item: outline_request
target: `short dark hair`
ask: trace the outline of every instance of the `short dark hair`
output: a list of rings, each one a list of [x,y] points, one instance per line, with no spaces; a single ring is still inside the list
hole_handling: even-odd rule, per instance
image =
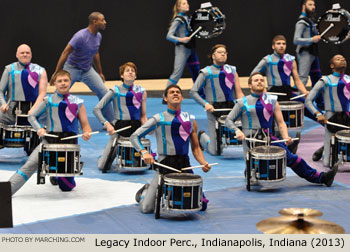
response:
[[[65,70],[61,69],[62,70],[57,70],[59,71],[55,72],[51,80],[51,85],[54,85],[55,80],[56,82],[57,77],[66,75],[67,76],[68,76],[71,81],[71,76],[69,72]]]
[[[251,74],[248,79],[248,84],[250,84],[251,86],[252,82],[252,77],[256,75],[260,75],[265,76],[261,73],[259,72],[255,72]]]
[[[301,2],[301,6],[303,6],[305,4],[307,3],[305,2],[312,1],[316,3],[316,0],[302,0]]]
[[[98,20],[99,16],[104,14],[100,13],[101,12],[92,12],[89,16],[88,18],[89,24],[93,24],[93,21]]]
[[[222,47],[226,49],[227,51],[226,45],[222,44],[218,44],[214,45],[211,49],[210,54],[209,53],[208,57],[212,62],[212,56],[218,48]]]
[[[329,61],[329,65],[334,64],[334,58],[339,55],[345,58],[342,54],[337,54],[333,56]]]
[[[287,41],[284,35],[277,35],[273,37],[272,41],[272,45],[274,45],[276,41],[283,40],[286,42],[287,42]]]
[[[183,95],[183,93],[181,88],[179,88],[181,87],[175,84],[172,84],[167,87],[166,88],[164,91],[164,97],[168,97],[167,96],[169,89],[174,88],[176,88],[180,90],[182,97]]]

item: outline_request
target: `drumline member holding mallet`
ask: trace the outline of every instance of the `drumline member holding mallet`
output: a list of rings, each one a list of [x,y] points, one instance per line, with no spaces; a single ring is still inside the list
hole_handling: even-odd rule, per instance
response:
[[[263,74],[257,72],[252,74],[249,78],[248,82],[251,94],[242,98],[237,100],[237,102],[233,109],[226,118],[226,124],[230,129],[234,130],[238,139],[243,141],[247,136],[254,135],[261,128],[266,134],[268,130],[272,140],[277,140],[277,138],[272,135],[273,119],[277,122],[279,130],[283,139],[286,139],[285,143],[276,142],[270,145],[280,146],[286,150],[287,158],[287,165],[299,176],[313,183],[324,184],[328,187],[332,185],[335,176],[337,171],[337,165],[333,170],[326,172],[319,172],[315,169],[310,167],[303,159],[292,153],[288,150],[287,145],[292,144],[292,139],[288,136],[288,131],[278,104],[276,96],[264,93],[265,86]],[[235,123],[238,118],[241,118],[243,131],[239,130]],[[249,149],[245,140],[243,144],[244,155],[245,157]]]
[[[0,100],[1,106],[0,119],[0,123],[3,123],[7,125],[11,125],[15,123],[15,117],[14,112],[16,101],[28,102],[32,102],[33,104],[32,108],[27,112],[29,113],[40,103],[45,96],[48,82],[47,75],[45,69],[37,64],[31,62],[32,56],[31,48],[27,44],[22,44],[17,49],[16,56],[19,62],[15,62],[6,66],[1,78],[0,85]]]
[[[226,108],[233,108],[235,95],[237,99],[244,96],[240,86],[239,77],[235,66],[226,64],[227,58],[227,53],[226,46],[222,44],[218,44],[212,47],[209,57],[212,60],[213,64],[202,69],[191,90],[190,94],[195,101],[205,108],[207,115],[209,132],[209,136],[203,131],[199,131],[198,137],[201,148],[207,150],[212,155],[218,155],[217,144],[216,121],[221,115],[228,114],[229,111],[215,111],[215,109]],[[200,92],[202,89],[204,90],[205,98],[201,97]]]
[[[119,67],[120,76],[123,82],[121,85],[111,88],[107,93],[93,109],[93,113],[106,128],[110,137],[110,138],[101,156],[98,160],[98,168],[104,171],[109,170],[113,161],[116,156],[116,146],[112,144],[117,142],[114,140],[119,136],[128,137],[143,124],[147,121],[146,108],[146,103],[147,95],[146,90],[142,87],[133,83],[136,79],[137,69],[136,65],[132,62],[128,62]],[[104,107],[111,103],[113,104],[114,112],[114,120],[110,122],[103,116],[102,111]],[[129,129],[115,134],[114,131],[129,125],[133,127]]]
[[[278,101],[290,101],[291,98],[297,96],[297,92],[298,90],[307,97],[309,91],[307,91],[304,85],[299,78],[297,66],[294,56],[286,53],[287,42],[285,36],[281,35],[276,35],[272,40],[272,45],[273,53],[268,55],[263,58],[253,70],[252,73],[258,72],[262,73],[266,75],[268,87],[268,92],[278,92],[288,94],[285,96],[278,96]],[[289,150],[295,154],[299,143],[298,139],[288,146]],[[306,108],[305,115],[312,119],[316,121],[316,118]],[[304,104],[305,100],[302,96],[294,101],[298,101]],[[293,79],[295,85],[297,89],[291,87],[291,76]],[[298,132],[296,137],[300,138],[300,132]]]
[[[330,61],[330,67],[333,73],[320,79],[312,89],[306,100],[306,105],[309,110],[314,113],[318,121],[325,126],[328,120],[335,123],[350,125],[350,118],[349,114],[350,110],[350,105],[349,101],[350,95],[350,76],[345,74],[345,72],[347,65],[346,59],[341,55],[334,55]],[[331,145],[330,143],[332,135],[343,128],[327,125],[325,128],[324,147],[319,148],[313,155],[313,160],[316,161],[321,158],[323,152],[323,162],[324,166],[330,167],[330,151]],[[317,95],[323,95],[325,106],[325,113],[323,114],[317,110],[313,103],[314,100]]]
[[[130,140],[135,149],[140,152],[146,163],[150,164],[154,163],[154,158],[141,144],[140,139],[151,131],[155,131],[157,144],[158,161],[162,164],[181,170],[181,168],[190,167],[190,162],[188,154],[189,150],[189,145],[191,144],[192,153],[197,161],[203,166],[202,170],[207,173],[211,168],[206,161],[198,143],[197,134],[197,124],[193,116],[186,112],[181,111],[181,104],[184,99],[181,88],[176,85],[170,85],[165,90],[165,99],[168,107],[167,111],[162,112],[155,115],[131,135]],[[160,168],[160,171],[157,171],[150,185],[146,183],[137,193],[135,198],[140,204],[141,211],[144,213],[150,213],[154,211],[156,195],[158,184],[159,172],[163,173],[163,169]],[[203,195],[202,210],[206,209],[208,201]]]
[[[173,72],[169,78],[167,84],[167,86],[174,84],[177,84],[183,73],[186,64],[186,62],[192,75],[193,82],[195,81],[198,75],[200,69],[198,57],[195,51],[193,42],[195,38],[190,38],[191,28],[189,22],[189,18],[187,14],[190,8],[187,0],[176,0],[173,11],[174,13],[170,27],[166,37],[171,42],[175,43],[175,52],[174,67]]]
[[[37,132],[40,137],[44,136],[48,130],[49,134],[60,135],[65,133],[70,134],[78,134],[78,120],[82,128],[83,134],[82,138],[89,141],[90,137],[91,128],[89,124],[83,100],[76,96],[70,95],[69,91],[71,84],[70,73],[64,70],[60,70],[53,76],[52,80],[56,88],[56,92],[53,94],[45,97],[41,103],[32,111],[28,119],[30,123]],[[26,162],[10,179],[12,195],[16,193],[26,182],[38,168],[38,155],[41,145],[38,145],[31,154]],[[62,191],[71,191],[76,185],[74,177],[65,177],[63,178],[57,178],[57,183]],[[43,113],[46,113],[46,129],[41,125],[38,119]],[[45,137],[42,143],[47,144],[48,142]]]

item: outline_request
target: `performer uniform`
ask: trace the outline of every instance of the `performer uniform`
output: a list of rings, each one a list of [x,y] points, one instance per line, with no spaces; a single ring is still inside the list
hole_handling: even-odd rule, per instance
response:
[[[129,86],[123,82],[123,84],[110,89],[107,93],[94,108],[93,112],[103,125],[109,121],[103,116],[102,112],[103,108],[107,106],[109,103],[113,103],[114,111],[114,119],[111,123],[117,129],[125,127],[130,125],[133,127],[127,130],[126,130],[117,134],[126,137],[129,137],[135,130],[141,126],[141,120],[140,122],[143,97],[145,90],[143,87],[136,85]],[[102,170],[105,165],[108,157],[110,153],[113,142],[118,135],[114,133],[110,138],[104,150],[102,155],[98,161],[98,168]],[[114,150],[112,153],[111,159],[114,160],[116,154]],[[107,167],[108,170],[111,167]]]
[[[45,113],[46,115],[46,128],[51,134],[70,133],[74,135],[78,133],[78,118],[77,118],[80,108],[83,103],[83,100],[74,95],[62,95],[58,93],[53,93],[55,94],[45,97],[43,100],[33,111],[29,116],[28,120],[35,130],[42,128],[42,126],[38,120],[41,115]],[[12,194],[16,193],[32,175],[38,168],[38,154],[40,150],[40,145],[34,149],[27,161],[10,179]],[[57,180],[60,188],[64,191],[71,191],[75,186],[75,182],[73,177],[62,177]],[[47,144],[48,140],[44,139],[42,144]]]
[[[316,84],[310,92],[306,100],[306,106],[313,114],[318,112],[313,103],[315,99],[319,94],[323,94],[325,107],[325,116],[327,120],[334,122],[348,125],[350,121],[349,117],[350,107],[349,103],[350,95],[350,76],[333,72],[333,74],[326,76],[322,77]],[[337,129],[330,131],[329,129],[333,127],[325,127],[324,147],[323,158],[323,162],[324,166],[330,166],[330,144],[332,133],[342,129],[337,127]]]
[[[172,84],[177,84],[183,73],[186,62],[192,75],[193,82],[195,81],[198,75],[200,69],[198,57],[195,51],[193,42],[191,41],[187,43],[182,43],[178,41],[178,38],[186,37],[190,35],[191,28],[189,24],[189,19],[187,15],[183,13],[179,12],[173,21],[170,27],[166,38],[170,41],[175,43],[175,50],[174,69],[167,83],[167,87]]]
[[[195,101],[204,107],[208,103],[212,105],[216,108],[232,108],[234,104],[234,95],[236,67],[226,64],[221,67],[215,64],[202,68],[199,75],[195,82],[193,87],[190,92],[191,96],[195,99]],[[199,134],[199,141],[202,148],[207,150],[211,155],[217,155],[217,137],[215,123],[216,125],[216,118],[228,112],[216,112],[212,113],[207,110],[207,115],[209,132],[209,136],[205,133]],[[200,94],[201,90],[203,90],[205,95],[205,100]]]
[[[135,149],[139,152],[146,149],[139,140],[150,132],[155,130],[157,145],[158,161],[166,165],[179,169],[186,167],[191,167],[188,154],[190,139],[190,135],[193,129],[194,116],[193,116],[186,112],[176,111],[169,109],[164,112],[155,115],[131,135],[130,140]],[[145,196],[141,198],[140,205],[141,211],[144,213],[150,213],[154,211],[156,192],[158,183],[159,171],[157,171],[149,187],[144,192]],[[208,202],[205,198],[202,202]],[[159,170],[163,173],[162,169]]]
[[[44,68],[36,64],[32,63],[25,65],[19,62],[15,62],[6,66],[1,78],[0,85],[0,106],[7,103],[10,100],[9,109],[6,113],[0,113],[0,122],[7,124],[15,124],[15,117],[14,112],[16,101],[26,101],[35,103],[38,96],[39,88],[39,82],[42,74],[45,70]]]
[[[273,115],[277,101],[277,97],[273,95],[269,95],[265,93],[259,95],[253,93],[240,99],[238,99],[236,104],[233,109],[229,114],[225,122],[228,127],[236,131],[239,130],[234,121],[241,117],[243,133],[247,136],[253,135],[260,129],[265,130],[265,134],[268,130],[273,141],[278,139],[272,135],[273,119]],[[327,179],[323,172],[319,172],[315,169],[310,167],[304,160],[297,155],[290,152],[284,143],[273,143],[272,145],[281,147],[285,149],[287,154],[287,165],[299,176],[313,183],[327,183]],[[250,150],[245,140],[243,144],[244,155],[246,158],[246,153]],[[330,184],[326,185],[330,187]]]

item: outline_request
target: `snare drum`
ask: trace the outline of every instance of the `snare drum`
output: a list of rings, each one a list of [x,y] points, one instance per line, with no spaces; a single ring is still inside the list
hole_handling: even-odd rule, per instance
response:
[[[330,42],[330,43],[339,44],[344,42],[349,39],[350,35],[349,30],[350,32],[350,16],[349,12],[344,9],[333,9],[328,11],[318,19],[318,23],[317,23],[319,34],[321,34],[332,24],[334,25],[331,29],[322,36],[322,40],[327,43]]]
[[[193,31],[195,31],[200,25],[202,28],[195,36],[198,38],[207,39],[219,36],[224,30],[226,26],[225,21],[225,15],[216,7],[211,7],[209,8],[203,8],[196,10],[194,14],[191,16],[191,20],[190,25]]]
[[[233,130],[232,130],[225,126],[225,121],[227,117],[227,115],[223,115],[219,117],[218,122],[218,135],[221,140],[221,141],[224,146],[233,145],[242,145],[242,141],[239,140],[235,138],[236,135]],[[242,124],[240,120],[239,120],[234,123],[242,130]]]
[[[292,129],[298,129],[303,128],[304,124],[304,104],[300,102],[294,101],[280,101],[279,103],[281,111],[283,115],[284,120],[287,126],[287,128]]]
[[[120,137],[117,142],[117,153],[116,157],[117,161],[117,166],[120,170],[137,172],[139,171],[143,171],[149,169],[150,166],[141,158],[141,154],[134,149],[128,137]],[[143,139],[145,138],[141,139],[141,143],[146,149],[150,154],[150,140],[148,139]]]
[[[339,130],[335,135],[335,152],[336,162],[340,161],[345,162],[350,162],[350,130]]]
[[[281,147],[277,146],[259,146],[250,150],[249,156],[250,172],[252,180],[256,179],[257,180],[268,182],[274,182],[283,181],[286,177],[286,166],[287,162],[286,155],[286,150]]]
[[[80,146],[76,144],[43,144],[41,153],[39,153],[42,163],[39,162],[39,167],[40,175],[43,176],[47,175],[52,176],[66,177],[70,177],[83,174],[81,170],[82,166],[80,162]]]
[[[32,128],[27,126],[4,125],[2,125],[2,126],[1,134],[2,136],[2,144],[4,147],[15,148],[20,148],[25,146],[26,140],[26,135],[30,132]]]
[[[182,211],[187,212],[196,211],[200,211],[202,207],[202,189],[203,181],[201,176],[189,173],[171,173],[164,176],[163,192],[161,202],[161,209],[167,211]]]

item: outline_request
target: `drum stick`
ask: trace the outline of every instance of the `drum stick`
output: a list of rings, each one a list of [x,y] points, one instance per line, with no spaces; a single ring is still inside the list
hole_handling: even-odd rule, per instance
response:
[[[214,111],[230,111],[233,109],[231,108],[223,108],[219,109],[214,109]]]
[[[261,140],[253,138],[245,138],[246,141],[252,141],[264,143],[268,143],[267,142],[266,140]]]
[[[60,139],[62,140],[67,140],[76,138],[84,136],[82,135],[84,134],[80,134],[76,135],[63,138]],[[89,135],[92,135],[100,133],[99,131],[94,131],[96,132],[90,132]]]
[[[278,143],[287,141],[290,139],[281,139],[283,140],[279,140],[271,141],[271,143]],[[295,140],[299,140],[299,138],[290,138],[294,141]]]
[[[265,92],[268,94],[274,95],[287,96],[287,94],[285,93],[269,92]]]
[[[189,170],[193,169],[200,168],[204,167],[204,165],[198,165],[200,166],[195,166],[183,168],[181,169],[182,171]],[[209,166],[212,166],[220,164],[218,163],[211,163],[213,164],[209,164]]]
[[[59,137],[56,135],[45,133],[44,136],[48,137],[52,137],[57,138]]]
[[[154,164],[162,167],[167,169],[172,170],[176,172],[180,173],[182,172],[174,168],[157,162],[154,162]]]
[[[303,94],[290,98],[290,100],[293,100],[306,96],[306,94]]]
[[[7,104],[6,102],[6,107],[4,108],[8,108],[11,101],[12,100],[8,100]]]
[[[347,126],[340,124],[335,123],[328,121],[327,120],[327,124],[340,127],[350,129],[350,127],[348,126]]]
[[[334,25],[332,22],[327,28],[327,29],[320,34],[321,37],[325,35],[328,31],[334,27]]]
[[[192,37],[198,33],[202,28],[202,26],[200,26],[189,36],[192,40]]]
[[[113,134],[123,131],[132,127],[133,126],[127,126],[125,127],[124,127],[114,131]],[[110,135],[108,133],[105,135]]]

